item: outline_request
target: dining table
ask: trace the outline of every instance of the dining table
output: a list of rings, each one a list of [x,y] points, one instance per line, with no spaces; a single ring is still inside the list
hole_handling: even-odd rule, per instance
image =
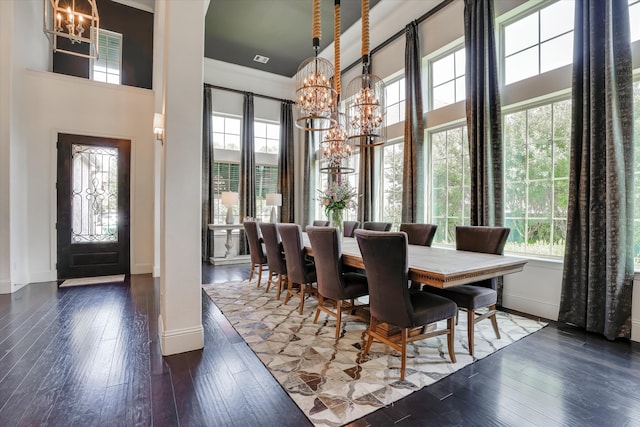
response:
[[[416,245],[408,245],[408,253],[409,279],[415,282],[439,288],[448,288],[514,273],[522,271],[528,259],[518,257],[465,251],[439,247],[431,247]],[[341,246],[344,264],[356,268],[366,271],[356,238],[342,237]],[[313,250],[306,233],[303,233],[303,240],[307,254],[313,257]]]

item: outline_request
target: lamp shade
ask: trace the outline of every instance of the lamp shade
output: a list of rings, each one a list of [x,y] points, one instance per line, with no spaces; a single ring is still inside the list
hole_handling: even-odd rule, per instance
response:
[[[282,206],[282,194],[278,193],[269,193],[267,194],[266,195],[266,205],[269,206]]]
[[[237,204],[239,200],[239,196],[237,192],[222,192],[221,195],[221,203],[225,206],[230,207],[228,206],[233,206]]]

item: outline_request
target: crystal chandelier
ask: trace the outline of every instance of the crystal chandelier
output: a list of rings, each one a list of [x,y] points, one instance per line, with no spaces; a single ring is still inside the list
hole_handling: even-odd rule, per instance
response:
[[[327,165],[320,168],[321,172],[334,174],[342,174],[355,172],[354,168],[348,166],[348,162],[351,157],[352,152],[352,148],[348,141],[348,136],[346,118],[345,114],[339,111],[340,104],[339,102],[341,90],[340,51],[340,29],[341,25],[340,6],[340,0],[335,0],[334,11],[334,60],[335,68],[334,77],[336,89],[336,108],[334,114],[336,121],[335,125],[325,133],[321,143],[322,153],[322,158],[326,159]]]
[[[99,28],[99,16],[96,4],[96,0],[78,0],[78,4],[82,4],[82,7],[76,7],[76,0],[67,1],[66,5],[60,5],[60,0],[44,0],[44,32],[49,35],[52,43],[54,52],[60,52],[91,59],[96,59],[98,55],[98,49],[97,32]],[[72,45],[85,43],[89,44],[88,53],[84,53],[80,51],[70,50],[59,46],[58,37],[69,39]]]
[[[386,115],[385,84],[380,78],[370,73],[369,40],[369,0],[362,0],[362,52],[363,72],[349,83],[346,93],[347,107],[346,112],[349,137],[358,146],[375,146],[383,144],[386,140]]]
[[[308,131],[318,131],[330,129],[335,123],[334,113],[336,100],[336,92],[333,86],[334,68],[328,60],[317,57],[321,35],[320,18],[320,0],[313,0],[313,27],[312,32],[314,52],[314,56],[305,60],[299,67],[296,74],[296,113],[295,126]]]

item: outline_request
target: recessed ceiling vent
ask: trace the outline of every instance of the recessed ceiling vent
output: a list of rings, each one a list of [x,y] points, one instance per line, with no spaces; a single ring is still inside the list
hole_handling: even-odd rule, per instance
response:
[[[270,58],[260,55],[255,55],[254,59],[253,57],[253,61],[254,61],[265,64],[269,61]]]

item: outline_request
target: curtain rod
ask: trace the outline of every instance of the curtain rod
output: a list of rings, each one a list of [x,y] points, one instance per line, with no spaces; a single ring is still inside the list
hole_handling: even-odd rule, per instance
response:
[[[444,0],[436,6],[418,18],[414,20],[417,24],[421,23],[438,12],[445,7],[454,2],[454,0]],[[370,56],[382,49],[400,37],[405,34],[405,27],[403,29],[394,34],[370,51]],[[345,73],[357,65],[361,64],[361,59],[359,59],[354,62],[341,71],[341,73]]]
[[[211,84],[205,83],[204,86],[208,88],[215,89],[223,90],[237,93],[241,94],[250,93],[257,97],[263,98],[280,102],[293,102],[293,101],[286,99],[282,99],[266,95],[258,94],[246,91],[244,91],[236,89],[228,88]]]

